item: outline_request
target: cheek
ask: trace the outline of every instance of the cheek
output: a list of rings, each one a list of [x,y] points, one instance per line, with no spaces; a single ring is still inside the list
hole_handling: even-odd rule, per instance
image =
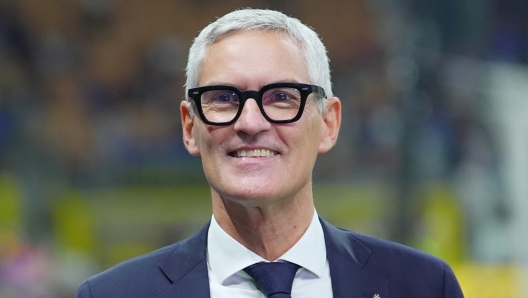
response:
[[[314,156],[317,156],[322,133],[322,128],[321,121],[319,114],[314,115],[308,115],[311,117],[307,117],[306,122],[292,130],[285,133],[283,138],[289,145],[292,151],[296,151],[300,153],[300,158],[306,158]]]
[[[209,155],[212,150],[212,144],[211,137],[207,132],[206,130],[202,129],[195,131],[195,135],[197,142],[197,146],[198,146],[202,156],[202,158],[207,157],[207,155]]]
[[[312,111],[312,112],[309,119],[309,124],[308,122],[306,126],[309,128],[303,134],[306,140],[309,144],[311,149],[313,147],[314,150],[318,150],[318,149],[322,134],[323,124],[322,120],[321,115],[317,112]]]
[[[203,157],[205,157],[204,154],[211,155],[222,151],[222,147],[225,142],[228,138],[229,134],[228,127],[224,127],[210,126],[202,125],[196,132],[196,136],[198,141],[198,145],[201,151]]]
[[[193,140],[194,140],[197,149],[200,153],[203,149],[203,145],[202,144],[203,140],[200,126],[195,125],[192,131]]]
[[[213,150],[213,138],[210,130],[205,124],[201,123],[197,123],[194,127],[192,133],[198,155],[200,155],[203,159],[207,159]]]

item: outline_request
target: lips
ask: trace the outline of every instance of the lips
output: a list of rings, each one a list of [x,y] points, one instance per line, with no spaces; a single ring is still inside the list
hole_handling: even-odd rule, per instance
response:
[[[270,157],[280,154],[276,151],[264,148],[260,148],[262,149],[254,149],[240,150],[234,151],[229,153],[230,156],[238,158],[243,157],[255,158],[262,157]]]

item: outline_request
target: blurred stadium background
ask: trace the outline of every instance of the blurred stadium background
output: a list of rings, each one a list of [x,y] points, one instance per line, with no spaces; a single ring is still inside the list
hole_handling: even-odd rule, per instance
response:
[[[72,297],[81,280],[123,260],[189,236],[210,218],[209,193],[198,158],[191,157],[182,145],[178,104],[183,97],[184,69],[188,47],[201,28],[232,9],[247,7],[276,9],[298,18],[315,29],[329,48],[335,92],[343,101],[343,124],[338,145],[329,153],[320,157],[314,175],[315,200],[319,213],[339,226],[404,243],[444,258],[454,267],[467,297],[528,297],[528,46],[528,0],[328,0],[324,1],[292,0],[0,0],[0,298]]]

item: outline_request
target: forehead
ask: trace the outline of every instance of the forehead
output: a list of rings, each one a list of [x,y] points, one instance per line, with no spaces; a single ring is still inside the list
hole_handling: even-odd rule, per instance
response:
[[[290,81],[310,83],[304,56],[299,44],[283,31],[249,30],[231,32],[218,39],[208,47],[202,65],[199,77],[199,86],[222,83],[244,87],[251,82],[261,86],[269,83],[283,81]]]

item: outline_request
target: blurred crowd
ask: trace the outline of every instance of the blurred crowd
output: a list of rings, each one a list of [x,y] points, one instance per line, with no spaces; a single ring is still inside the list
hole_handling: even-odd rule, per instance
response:
[[[500,250],[490,251],[486,241],[491,230],[508,218],[508,206],[504,204],[496,147],[486,121],[482,64],[489,60],[528,64],[528,2],[522,0],[454,1],[337,1],[239,1],[181,0],[177,1],[61,0],[1,0],[0,5],[0,173],[11,176],[20,188],[25,220],[23,232],[11,230],[0,225],[0,297],[47,297],[45,287],[32,287],[32,292],[16,291],[26,284],[46,284],[53,257],[51,246],[42,245],[51,239],[50,202],[68,188],[100,188],[136,185],[157,186],[204,182],[199,160],[190,156],[181,143],[179,103],[183,98],[184,70],[188,46],[199,30],[213,19],[237,7],[269,7],[296,16],[319,32],[329,50],[335,93],[343,102],[343,124],[338,145],[328,154],[321,157],[313,177],[320,182],[347,183],[376,180],[395,186],[395,199],[405,200],[415,192],[414,186],[435,180],[450,184],[464,206],[471,257],[482,260],[500,260],[503,256]],[[408,207],[412,200],[401,205]]]

